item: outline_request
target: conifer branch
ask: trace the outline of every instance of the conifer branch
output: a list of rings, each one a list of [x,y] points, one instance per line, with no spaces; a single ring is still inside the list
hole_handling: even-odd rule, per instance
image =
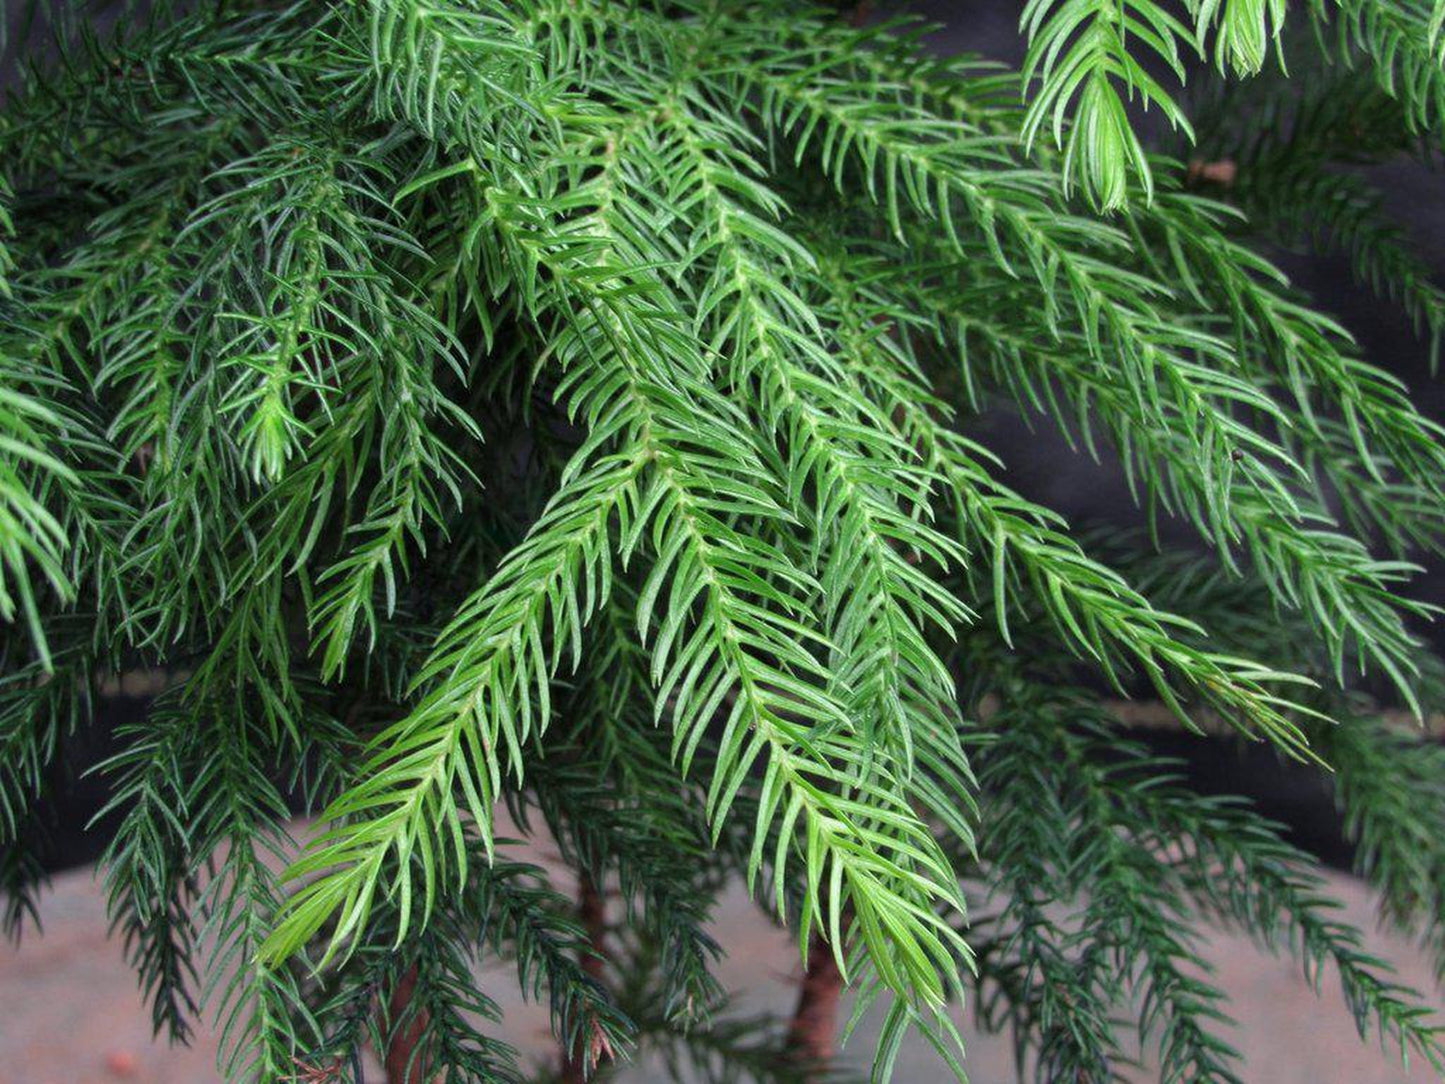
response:
[[[0,847],[4,918],[13,930],[34,907],[35,826],[99,671],[157,667],[175,679],[102,772],[120,825],[104,857],[111,910],[161,1030],[183,1039],[201,1012],[221,1020],[227,1080],[356,1079],[362,1045],[395,1046],[402,1076],[518,1080],[516,1054],[487,1032],[498,1008],[472,978],[479,950],[511,959],[580,1073],[644,1050],[710,1081],[796,1081],[819,1068],[785,1058],[782,1022],[734,1018],[720,994],[708,917],[730,878],[765,887],[766,907],[851,988],[861,1013],[886,996],[873,1074],[886,1081],[915,1029],[963,1076],[948,1000],[977,994],[985,1024],[1012,1028],[1043,1074],[1107,1080],[1130,1053],[1123,1007],[1163,1041],[1165,1076],[1231,1080],[1222,993],[1193,973],[1197,914],[1283,929],[1311,972],[1333,960],[1361,1026],[1429,1059],[1439,1054],[1434,1028],[1326,910],[1300,859],[1246,809],[1195,795],[1120,739],[1082,687],[1153,692],[1188,721],[1216,717],[1305,761],[1332,760],[1344,824],[1392,919],[1442,957],[1434,747],[1381,728],[1352,673],[1381,672],[1422,712],[1445,686],[1414,625],[1434,610],[1404,593],[1417,554],[1445,549],[1442,428],[1253,247],[1267,237],[1347,248],[1360,276],[1438,339],[1439,294],[1370,191],[1335,163],[1427,154],[1440,127],[1441,11],[1413,0],[1319,0],[1307,15],[1354,68],[1318,80],[1235,82],[1302,37],[1277,4],[1036,1],[1025,11],[1026,71],[927,55],[918,23],[868,26],[799,4],[577,0],[303,0],[284,9],[151,7],[106,30],[62,11],[52,57],[27,38],[22,80],[0,108]],[[1044,415],[1084,452],[1118,460],[1148,517],[1184,520],[1210,545],[1202,558],[1100,540],[1012,488],[969,426],[989,407]],[[618,888],[605,989],[566,899],[493,836],[498,801],[524,826],[535,809],[583,877]],[[1189,169],[1153,155],[1125,114],[1135,91],[1236,167]],[[1148,57],[1183,72],[1190,48],[1209,54],[1228,93],[1195,101],[1152,79]],[[326,824],[298,857],[282,828],[295,802]],[[992,890],[981,924],[966,928],[962,879]],[[271,870],[291,859],[289,896]]]

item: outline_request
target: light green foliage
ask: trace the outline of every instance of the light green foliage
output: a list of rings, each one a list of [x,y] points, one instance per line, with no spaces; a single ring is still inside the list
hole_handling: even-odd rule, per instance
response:
[[[162,1032],[183,1039],[203,1011],[221,1019],[228,1081],[355,1075],[361,1044],[414,1032],[416,1057],[453,1080],[520,1080],[516,1053],[487,1033],[498,1010],[470,978],[479,953],[512,958],[525,993],[548,999],[559,1048],[596,1071],[644,1051],[717,1081],[802,1079],[771,1024],[727,1015],[708,923],[717,894],[736,878],[805,946],[819,938],[883,1025],[874,1073],[885,1079],[915,1026],[961,1074],[949,1003],[975,999],[985,1025],[1011,1028],[1045,1079],[1106,1079],[1139,1042],[1157,1045],[1167,1080],[1235,1080],[1222,992],[1194,974],[1194,918],[1219,915],[1340,974],[1361,1027],[1438,1063],[1435,1027],[1328,912],[1301,857],[1243,806],[1201,798],[1124,741],[1086,687],[1158,696],[1189,726],[1209,718],[1306,764],[1331,764],[1347,826],[1392,918],[1445,956],[1440,838],[1441,759],[1416,739],[1382,730],[1353,684],[1362,673],[1419,711],[1434,704],[1436,664],[1417,639],[1413,555],[1442,549],[1445,473],[1443,433],[1251,244],[1260,236],[1348,249],[1361,276],[1439,339],[1442,296],[1363,182],[1332,167],[1439,143],[1440,12],[1388,0],[1309,9],[1341,70],[1296,100],[1284,78],[1226,84],[1190,116],[1153,72],[1205,47],[1225,78],[1259,71],[1296,30],[1276,3],[1031,2],[1025,73],[925,55],[912,24],[863,30],[806,5],[602,0],[305,0],[126,15],[109,36],[70,32],[0,108],[0,877],[9,929],[33,912],[35,809],[98,674],[164,668],[174,680],[102,769],[119,826],[104,860],[112,912]],[[1047,415],[1082,452],[1118,460],[1154,528],[1173,518],[1197,533],[1206,558],[1100,545],[1004,482],[1004,465],[966,427],[985,407]],[[544,824],[566,862],[618,895],[601,982],[568,899],[498,837],[500,806],[527,835]],[[1134,93],[1242,170],[1222,191],[1144,148],[1127,111]],[[299,805],[320,821],[304,846],[284,826]],[[979,885],[989,893],[977,927],[964,904]]]
[[[1331,44],[1345,64],[1366,63],[1379,87],[1400,107],[1402,119],[1416,132],[1438,125],[1445,107],[1445,57],[1439,4],[1426,0],[1311,0],[1305,7],[1313,27],[1287,26],[1289,9],[1284,0],[1187,0],[1184,13],[1154,0],[1029,0],[1020,23],[1030,42],[1023,75],[1030,84],[1030,108],[1022,131],[1030,146],[1045,132],[1064,153],[1062,168],[1066,184],[1077,186],[1097,209],[1114,212],[1130,204],[1136,195],[1149,203],[1154,193],[1154,169],[1135,130],[1129,109],[1157,110],[1168,124],[1193,139],[1189,117],[1177,99],[1192,57],[1212,60],[1219,73],[1248,78],[1283,60],[1284,39],[1311,34]]]

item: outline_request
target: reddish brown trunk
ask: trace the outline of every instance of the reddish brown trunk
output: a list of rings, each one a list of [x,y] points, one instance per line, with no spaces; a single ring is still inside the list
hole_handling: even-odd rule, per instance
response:
[[[606,923],[605,898],[589,875],[584,872],[580,877],[579,888],[579,920],[588,937],[590,951],[581,962],[583,968],[589,976],[600,983],[603,979],[606,957],[605,939]]]
[[[390,1028],[388,1045],[384,1055],[384,1065],[388,1084],[428,1084],[430,1072],[424,1057],[417,1056],[417,1045],[425,1031],[428,1020],[425,1010],[419,1010],[409,1016],[402,1028],[395,1027],[392,1023],[407,1014],[407,1008],[414,995],[417,981],[417,970],[415,965],[404,972],[391,993],[386,1017]]]
[[[788,1029],[786,1044],[788,1052],[797,1059],[811,1065],[824,1066],[830,1061],[835,1049],[838,1011],[843,982],[831,946],[816,931],[810,940],[807,967],[800,987],[798,1001]]]
[[[587,934],[590,952],[584,954],[580,962],[584,971],[597,982],[603,982],[605,966],[605,939],[606,917],[604,896],[590,876],[584,871],[579,874],[578,919]],[[605,1054],[605,1043],[599,1048],[596,1036],[584,1035],[580,1038],[582,1049],[564,1052],[561,1073],[561,1084],[581,1084],[588,1079],[587,1069],[589,1061],[593,1064]]]

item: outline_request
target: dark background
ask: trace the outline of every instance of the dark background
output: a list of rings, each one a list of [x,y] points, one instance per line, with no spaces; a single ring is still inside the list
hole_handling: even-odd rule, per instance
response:
[[[1106,524],[1137,528],[1143,524],[1117,465],[1108,459],[1097,465],[1085,455],[1074,454],[1045,418],[1034,418],[1032,428],[1016,415],[996,411],[980,421],[980,434],[1002,457],[1010,472],[1006,482],[1026,495],[1065,514],[1074,525]],[[1321,257],[1275,250],[1266,251],[1287,273],[1295,285],[1312,295],[1316,306],[1336,317],[1357,337],[1363,356],[1405,380],[1418,407],[1432,419],[1445,418],[1445,377],[1431,377],[1428,350],[1400,311],[1354,281],[1347,256]],[[920,0],[910,5],[874,4],[874,18],[906,10],[939,25],[929,41],[940,53],[976,53],[1017,67],[1023,60],[1026,45],[1017,28],[1023,0]],[[1438,283],[1445,280],[1445,175],[1412,163],[1371,168],[1366,175],[1387,194],[1387,209],[1408,230]],[[1445,565],[1437,562],[1415,583],[1415,596],[1434,603],[1445,603]],[[1185,150],[1152,115],[1138,118],[1158,147],[1184,155]],[[1440,649],[1445,649],[1445,622],[1419,629]],[[1197,535],[1181,523],[1169,542],[1186,546],[1197,545]],[[1311,29],[1300,24],[1294,32],[1308,34]],[[1199,71],[1198,76],[1214,77],[1213,71]]]
[[[1181,758],[1192,785],[1205,792],[1247,794],[1263,814],[1284,824],[1293,842],[1331,864],[1348,869],[1353,852],[1343,837],[1328,783],[1318,772],[1283,762],[1272,749],[1255,743],[1201,739],[1191,734],[1150,732],[1136,735],[1163,755]],[[1075,527],[1108,526],[1137,529],[1144,524],[1117,462],[1105,455],[1101,464],[1073,451],[1044,416],[1026,419],[1013,412],[995,411],[979,420],[977,435],[1000,455],[1009,470],[1005,482],[1026,496],[1063,513]],[[1419,410],[1434,419],[1445,418],[1445,373],[1438,378],[1430,372],[1429,350],[1402,312],[1355,282],[1347,255],[1322,256],[1270,249],[1266,251],[1298,287],[1310,294],[1316,307],[1336,317],[1355,335],[1364,358],[1404,379]],[[938,25],[929,41],[940,53],[975,53],[1018,67],[1027,47],[1017,28],[1023,0],[920,0],[906,9]],[[1405,162],[1368,169],[1367,175],[1386,195],[1386,210],[1404,226],[1437,282],[1445,282],[1445,178],[1438,170]],[[1426,571],[1410,587],[1415,598],[1445,605],[1445,561],[1425,559]],[[1138,118],[1157,146],[1183,156],[1188,152],[1155,117]],[[1418,633],[1438,651],[1445,650],[1445,620],[1417,626]],[[1199,548],[1199,539],[1188,524],[1165,532],[1169,544]],[[876,4],[874,18],[892,13],[894,5]]]

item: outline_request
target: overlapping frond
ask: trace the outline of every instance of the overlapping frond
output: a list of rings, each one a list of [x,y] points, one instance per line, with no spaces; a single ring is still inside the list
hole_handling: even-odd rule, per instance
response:
[[[1313,0],[1309,10],[1314,21],[1321,26],[1325,39],[1334,38],[1341,56],[1348,62],[1363,56],[1378,85],[1404,105],[1413,126],[1422,132],[1433,127],[1445,116],[1445,44],[1442,40],[1440,6],[1430,0],[1390,0],[1377,4],[1343,0],[1330,4]]]
[[[151,1006],[155,1029],[179,1040],[188,1036],[203,1006],[214,1009],[222,1031],[222,1070],[236,1080],[275,1080],[292,1070],[296,1039],[307,1032],[310,1016],[295,979],[287,970],[269,971],[257,955],[280,901],[274,870],[287,842],[281,824],[287,814],[286,802],[264,766],[273,756],[259,727],[226,713],[225,703],[187,701],[174,690],[152,711],[130,745],[100,769],[117,781],[108,810],[121,813],[120,826],[104,857],[112,927],[121,932]]]
[[[1149,61],[1162,62],[1177,80],[1184,77],[1184,64],[1179,48],[1190,32],[1171,12],[1151,0],[1121,4],[1091,0],[1030,0],[1020,19],[1030,44],[1022,75],[1026,85],[1037,75],[1038,83],[1022,128],[1027,146],[1047,131],[1064,153],[1065,180],[1074,181],[1100,210],[1113,211],[1127,204],[1131,176],[1139,178],[1146,202],[1152,195],[1152,173],[1142,144],[1128,116],[1128,104],[1137,96],[1144,108],[1155,107],[1171,125],[1189,131],[1189,121],[1179,106],[1149,70]],[[1220,34],[1219,48],[1238,57],[1243,42],[1237,34]],[[1200,24],[1209,24],[1208,10],[1221,6],[1216,3],[1198,4]],[[1246,6],[1236,2],[1225,7],[1231,14]],[[1281,8],[1277,3],[1256,5],[1266,10]],[[1264,52],[1251,41],[1246,52]],[[1226,17],[1226,28],[1237,25]]]
[[[61,483],[76,481],[73,469],[57,454],[66,427],[61,414],[47,401],[56,390],[55,380],[6,366],[0,373],[0,432],[3,436],[4,456],[0,460],[0,621],[23,621],[42,656],[48,655],[37,584],[50,587],[63,601],[73,597],[74,589],[65,563],[72,542],[44,494],[53,493]]]
[[[627,637],[635,617],[635,594],[621,583],[601,617],[614,635],[598,641],[576,678],[567,706],[569,739],[558,743],[533,775],[536,801],[567,862],[604,882],[614,874],[629,926],[649,939],[662,959],[662,1010],[677,1026],[705,1025],[724,997],[712,970],[724,950],[707,928],[729,861],[746,852],[746,831],[727,826],[717,854],[706,822],[704,788],[685,779],[674,765],[667,733],[656,728],[647,655]],[[525,822],[530,812],[524,807],[516,812]]]
[[[1379,890],[1384,917],[1393,925],[1419,938],[1432,954],[1438,972],[1445,960],[1445,913],[1439,904],[1445,860],[1445,847],[1423,824],[1431,823],[1442,795],[1435,766],[1441,754],[1436,741],[1386,720],[1379,704],[1364,696],[1322,688],[1320,698],[1336,724],[1311,728],[1312,743],[1330,769],[1328,777],[1343,816],[1345,835],[1356,845],[1356,869]],[[1255,651],[1271,643],[1298,671],[1324,673],[1331,664],[1299,616],[1282,621],[1279,614],[1261,605],[1253,583],[1229,580],[1196,560],[1175,555],[1133,562],[1137,575],[1159,595],[1183,605],[1239,651]],[[1441,665],[1429,654],[1421,659],[1423,700],[1427,711],[1436,712],[1440,703]]]
[[[1357,279],[1385,299],[1399,304],[1431,347],[1433,365],[1445,327],[1445,296],[1402,226],[1386,210],[1386,191],[1350,166],[1391,162],[1405,155],[1429,159],[1429,146],[1421,142],[1402,104],[1376,85],[1370,73],[1352,65],[1330,64],[1296,49],[1289,52],[1289,63],[1298,80],[1277,75],[1199,95],[1200,161],[1229,162],[1227,184],[1203,178],[1203,164],[1190,173],[1200,191],[1239,207],[1247,216],[1235,229],[1284,243],[1347,253]],[[1244,117],[1259,117],[1258,127],[1246,131],[1241,122]]]
[[[813,255],[775,223],[781,206],[745,179],[761,170],[745,153],[747,135],[702,103],[674,104],[668,119],[678,130],[678,153],[690,161],[695,244],[707,270],[698,307],[713,350],[726,359],[729,382],[756,389],[763,420],[779,435],[786,458],[786,486],[794,498],[811,489],[821,588],[831,607],[824,614],[833,657],[829,663],[870,741],[890,747],[906,779],[912,774],[915,744],[926,759],[933,808],[956,810],[970,803],[966,766],[947,738],[955,716],[952,678],[929,642],[931,630],[948,635],[970,614],[936,579],[937,574],[964,561],[961,546],[930,523],[935,479],[918,451],[893,431],[888,402],[875,400],[831,343],[809,304],[769,270],[780,264],[800,276],[811,272]],[[966,824],[954,816],[948,819],[964,839],[970,834]]]
[[[1348,828],[1394,919],[1440,952],[1440,853],[1415,815],[1438,807],[1439,757],[1370,721],[1353,672],[1384,672],[1408,702],[1429,704],[1436,675],[1413,626],[1434,611],[1402,594],[1417,550],[1445,550],[1443,430],[1250,245],[1260,234],[1348,247],[1359,273],[1439,338],[1439,293],[1340,159],[1400,153],[1438,121],[1439,13],[1408,0],[1355,0],[1311,10],[1360,67],[1372,131],[1312,97],[1271,107],[1293,123],[1264,138],[1247,118],[1203,127],[1201,152],[1235,155],[1236,179],[1149,156],[1128,112],[1139,101],[1190,127],[1159,67],[1181,73],[1197,47],[1235,75],[1269,64],[1284,16],[1274,0],[1202,0],[1172,15],[1152,1],[1033,0],[1025,72],[928,55],[914,23],[856,28],[803,4],[573,0],[299,0],[280,9],[156,9],[109,34],[70,32],[0,107],[0,619],[5,625],[0,703],[0,883],[8,925],[27,915],[37,866],[29,843],[47,775],[101,668],[166,667],[175,680],[105,769],[120,827],[105,857],[112,912],[162,1029],[182,1039],[203,1010],[221,1019],[228,1080],[354,1075],[364,1042],[460,1080],[518,1080],[517,1057],[482,1024],[498,1011],[470,978],[479,947],[512,959],[572,1066],[650,1050],[716,1080],[798,1078],[770,1030],[725,1015],[708,923],[716,894],[738,877],[813,950],[832,953],[865,1009],[888,994],[874,1074],[886,1080],[916,1025],[960,1074],[948,999],[978,990],[986,1023],[1014,1027],[1045,1075],[1107,1077],[1125,1050],[1113,1013],[1133,996],[1172,1077],[1232,1080],[1219,994],[1195,975],[1191,920],[1204,909],[1260,930],[1278,924],[1311,967],[1332,960],[1360,1019],[1429,1058],[1439,1049],[1428,1024],[1318,903],[1296,856],[1242,809],[1194,796],[1116,736],[1076,685],[1155,694],[1196,726],[1215,716],[1300,758],[1333,760]],[[1179,518],[1209,544],[1199,572],[1082,536],[1055,512],[1004,483],[1004,465],[968,428],[985,408],[1041,413],[1095,458],[1116,457],[1153,525]],[[519,819],[539,809],[569,864],[625,901],[608,962],[540,871],[509,861],[493,823],[499,801]],[[985,880],[1000,906],[970,933],[959,875]],[[298,855],[281,826],[294,809],[321,810],[322,828]],[[1293,208],[1329,206],[1328,238]],[[291,859],[289,897],[272,869]]]
[[[1360,1030],[1438,1065],[1444,1052],[1437,1027],[1416,992],[1399,985],[1361,948],[1359,932],[1339,920],[1302,856],[1279,838],[1275,827],[1234,799],[1201,797],[1180,786],[1169,764],[1152,759],[1139,747],[1122,741],[1087,695],[1056,691],[1042,696],[1022,682],[1003,696],[999,716],[1009,724],[980,769],[983,786],[998,788],[993,843],[1010,853],[998,869],[1032,869],[1038,878],[1071,886],[1062,892],[1032,883],[992,884],[1007,900],[985,962],[995,988],[992,1023],[1019,1028],[1019,1041],[1040,1049],[1039,1080],[1057,1071],[1111,1075],[1122,1054],[1102,1024],[1105,1014],[1138,997],[1140,1036],[1158,1041],[1163,1079],[1237,1080],[1236,1054],[1214,1030],[1227,1021],[1220,990],[1193,973],[1192,897],[1203,911],[1240,926],[1267,949],[1295,954],[1318,989],[1322,964],[1334,965]],[[1079,891],[1078,915],[1067,918],[1037,909],[1037,899],[1056,900]],[[1053,830],[1038,823],[1056,817]]]

